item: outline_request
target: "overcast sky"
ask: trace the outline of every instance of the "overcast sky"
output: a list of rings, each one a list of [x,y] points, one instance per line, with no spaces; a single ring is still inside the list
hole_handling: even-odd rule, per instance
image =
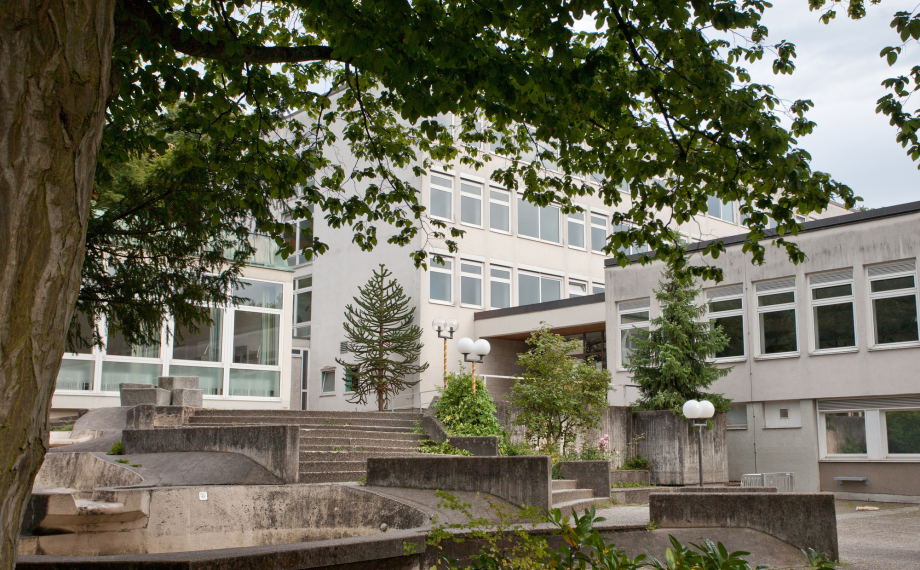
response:
[[[893,69],[877,56],[883,47],[900,43],[898,36],[889,26],[893,14],[898,10],[912,11],[918,1],[884,0],[879,6],[868,6],[868,16],[860,21],[849,20],[841,10],[829,26],[819,22],[817,13],[808,11],[807,0],[774,0],[774,7],[766,11],[764,23],[769,29],[771,45],[784,39],[797,45],[796,71],[790,76],[777,76],[772,73],[772,59],[751,67],[753,81],[774,85],[777,96],[786,99],[811,99],[816,105],[807,116],[818,125],[813,133],[799,140],[800,145],[812,154],[812,169],[830,173],[835,179],[848,185],[863,199],[866,206],[873,208],[920,200],[920,170],[895,140],[896,129],[888,124],[887,116],[875,114],[876,100],[888,92],[880,84],[883,79],[905,73],[911,65],[919,63],[920,50],[913,46],[907,48]],[[920,97],[912,102],[920,106]]]

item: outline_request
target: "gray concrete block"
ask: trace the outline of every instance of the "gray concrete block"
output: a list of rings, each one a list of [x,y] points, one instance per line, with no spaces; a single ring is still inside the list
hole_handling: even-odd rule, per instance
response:
[[[170,391],[155,387],[145,388],[123,388],[120,393],[120,402],[121,406],[132,406],[148,404],[159,405],[169,405],[171,400],[171,395]]]
[[[648,470],[629,470],[615,469],[611,471],[611,485],[626,484],[641,484],[647,486],[650,484],[650,475]]]
[[[152,384],[138,383],[120,383],[119,386],[119,391],[126,389],[153,389],[157,387]]]
[[[185,389],[199,389],[199,377],[195,376],[168,376],[166,377],[159,377],[158,380],[159,387],[166,390]]]
[[[171,391],[171,406],[183,406],[187,407],[200,408],[203,406],[202,400],[203,391],[199,389],[190,389],[176,388]]]
[[[128,409],[124,427],[131,429],[151,429],[155,427],[178,427],[187,424],[189,419],[194,415],[195,409],[190,407],[167,405],[163,406],[149,405],[139,405]]]
[[[595,497],[604,498],[610,496],[611,480],[610,462],[606,460],[598,461],[560,461],[560,466],[564,479],[573,479],[577,481],[579,489],[592,489]]]

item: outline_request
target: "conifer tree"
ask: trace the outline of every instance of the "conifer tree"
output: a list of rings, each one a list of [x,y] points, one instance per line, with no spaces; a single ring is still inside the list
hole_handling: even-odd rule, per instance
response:
[[[419,341],[423,331],[414,321],[415,308],[409,306],[411,299],[405,295],[403,288],[395,279],[386,280],[393,274],[382,263],[364,287],[359,287],[359,296],[353,298],[357,308],[351,304],[346,306],[344,327],[349,348],[354,357],[354,362],[347,362],[342,359],[335,360],[344,367],[351,384],[352,395],[349,400],[353,403],[367,404],[369,394],[375,394],[379,412],[387,409],[391,396],[417,384],[419,381],[408,381],[407,377],[420,373],[428,368],[428,364],[417,365],[422,345]]]
[[[641,410],[672,410],[680,412],[684,402],[690,399],[708,399],[721,412],[727,411],[730,400],[719,394],[709,394],[705,392],[715,380],[728,374],[731,368],[720,368],[710,359],[728,344],[729,339],[721,327],[701,319],[706,312],[706,306],[695,304],[700,290],[689,275],[682,279],[668,268],[654,295],[661,305],[661,315],[650,321],[652,331],[636,330],[634,338],[636,349],[631,353],[627,367],[632,373],[633,381],[640,386],[641,397],[634,408]]]

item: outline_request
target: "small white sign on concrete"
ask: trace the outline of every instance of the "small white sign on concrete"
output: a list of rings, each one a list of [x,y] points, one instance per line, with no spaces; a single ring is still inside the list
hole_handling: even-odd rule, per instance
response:
[[[204,501],[208,500],[208,495],[206,491],[202,491],[198,493],[199,497],[199,500]]]

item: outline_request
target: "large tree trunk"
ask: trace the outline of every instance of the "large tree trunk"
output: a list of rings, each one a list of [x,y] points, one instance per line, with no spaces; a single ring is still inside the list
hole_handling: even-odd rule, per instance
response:
[[[85,237],[96,159],[101,140],[112,56],[114,0],[10,0],[0,11],[0,542],[0,570],[14,568],[22,515],[47,447],[47,422],[51,399],[65,346],[66,334],[79,288]]]

